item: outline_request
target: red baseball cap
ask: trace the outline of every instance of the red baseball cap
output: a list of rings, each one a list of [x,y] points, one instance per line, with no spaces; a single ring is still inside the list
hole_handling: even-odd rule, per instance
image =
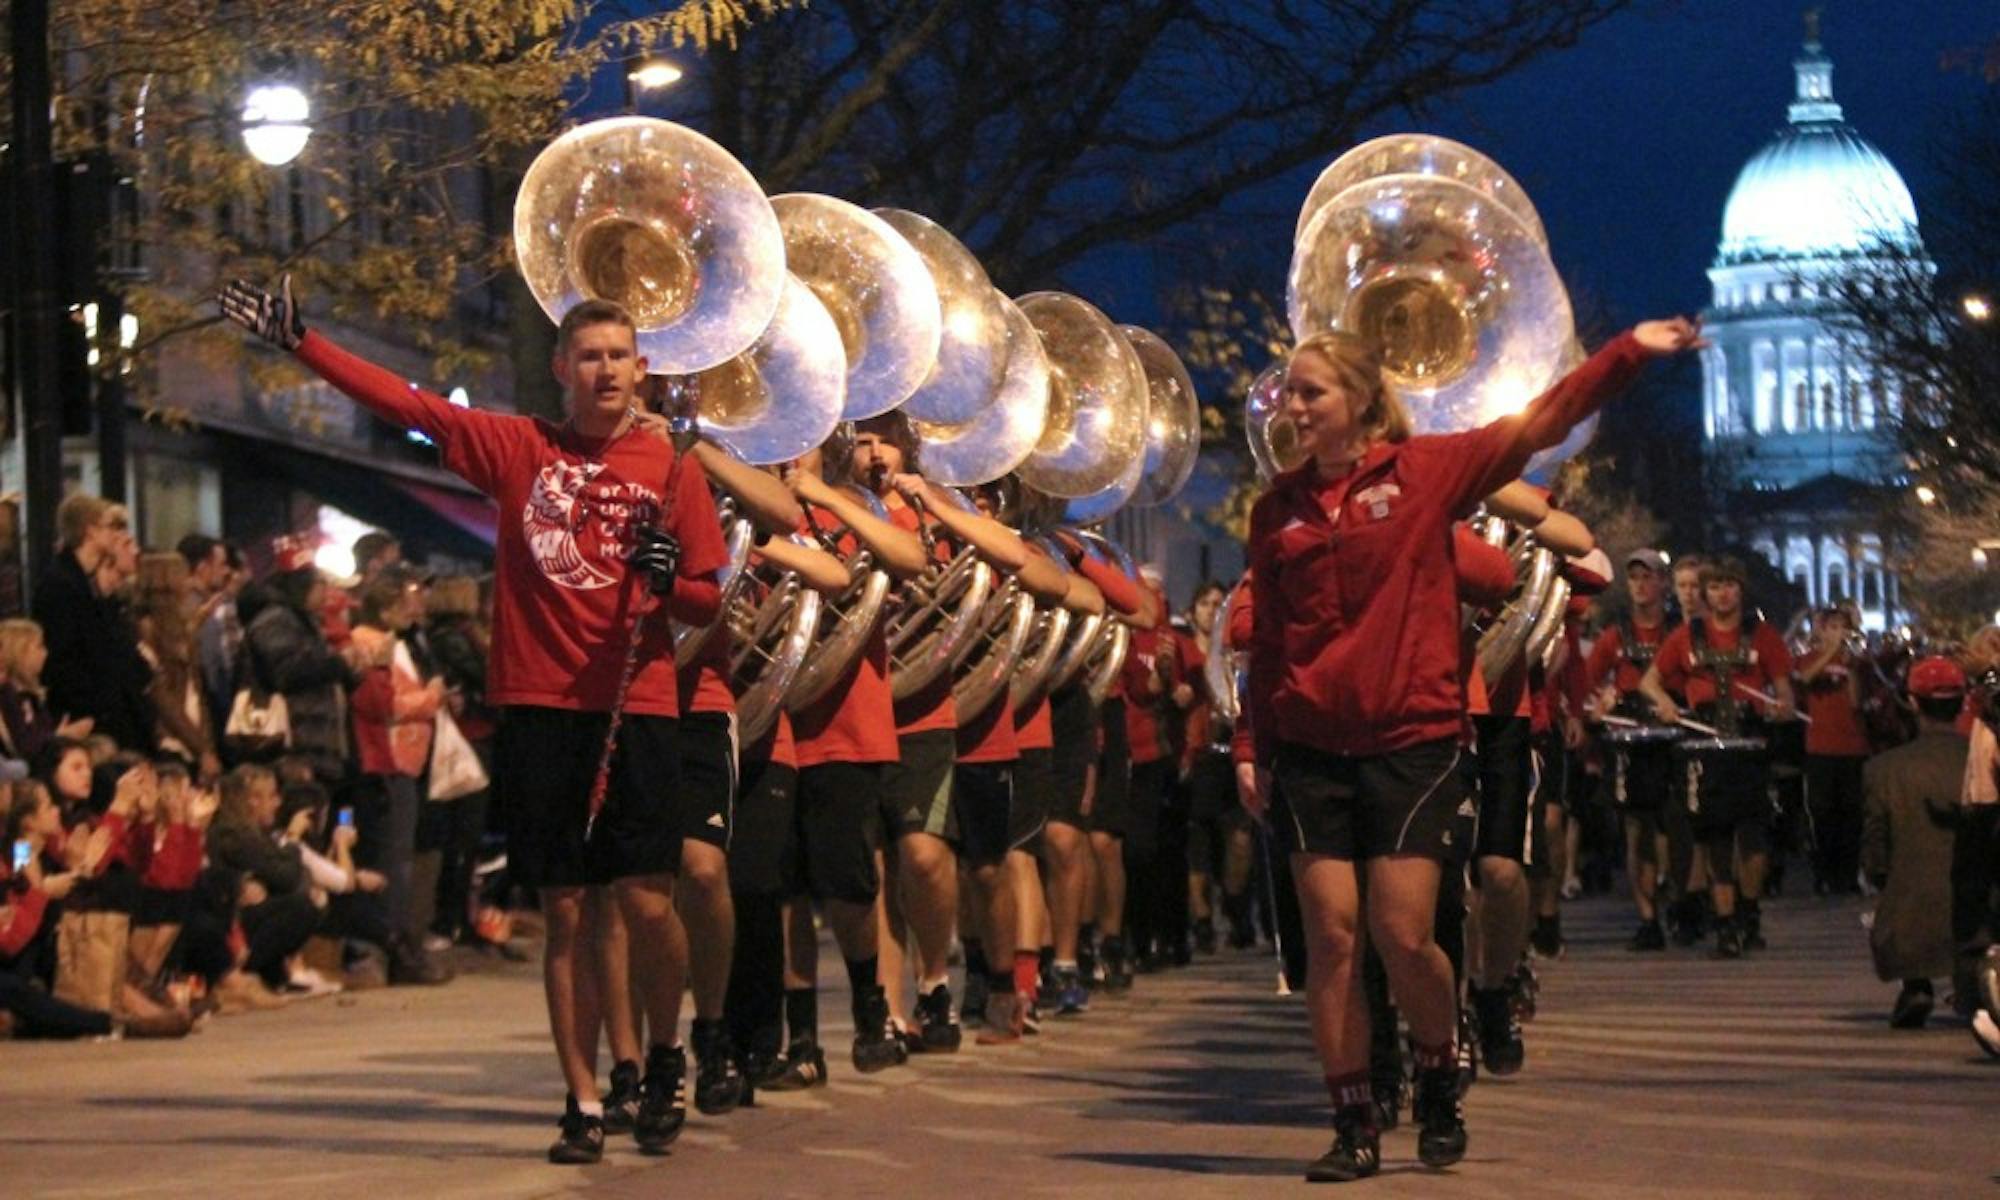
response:
[[[1962,668],[1953,660],[1940,656],[1930,656],[1913,663],[1908,675],[1907,690],[1913,696],[1923,698],[1942,698],[1963,695],[1967,689],[1967,678]]]
[[[303,532],[277,536],[271,544],[272,570],[278,572],[289,572],[314,566],[318,539],[317,532]]]

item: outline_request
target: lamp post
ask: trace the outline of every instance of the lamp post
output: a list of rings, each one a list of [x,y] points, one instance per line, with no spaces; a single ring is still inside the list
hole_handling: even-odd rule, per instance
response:
[[[13,144],[8,155],[15,186],[13,250],[18,255],[14,304],[15,407],[23,453],[27,531],[20,558],[27,585],[21,598],[24,607],[54,551],[56,538],[55,510],[61,495],[61,398],[59,393],[57,348],[62,317],[58,301],[56,251],[58,198],[53,157],[51,119],[52,87],[47,0],[13,0],[9,23],[12,60]]]

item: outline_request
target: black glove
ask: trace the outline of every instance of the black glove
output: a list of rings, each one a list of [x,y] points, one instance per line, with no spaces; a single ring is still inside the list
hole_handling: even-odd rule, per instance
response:
[[[218,296],[221,314],[268,342],[287,351],[296,350],[305,335],[306,329],[292,294],[290,274],[286,274],[281,281],[279,294],[275,295],[241,279],[231,281]]]
[[[675,537],[656,525],[646,524],[638,528],[634,547],[628,562],[647,573],[649,589],[656,595],[665,596],[672,592],[681,550],[680,544]]]

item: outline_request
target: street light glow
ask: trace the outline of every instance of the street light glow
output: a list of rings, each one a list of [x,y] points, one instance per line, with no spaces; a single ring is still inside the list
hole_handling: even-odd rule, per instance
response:
[[[1962,310],[1969,319],[1983,322],[1991,317],[1993,310],[1991,301],[1987,297],[1971,292],[1963,298],[1961,304]]]
[[[680,81],[684,76],[683,70],[672,62],[659,58],[648,58],[628,73],[628,78],[637,89],[650,91],[668,87]]]
[[[1937,494],[1933,488],[1926,484],[1919,484],[1915,489],[1915,495],[1921,504],[1927,506],[1935,504],[1937,499]]]
[[[253,89],[246,99],[242,114],[243,134],[246,147],[254,158],[267,165],[280,166],[288,164],[302,152],[311,134],[309,101],[302,91],[292,85],[265,85]]]

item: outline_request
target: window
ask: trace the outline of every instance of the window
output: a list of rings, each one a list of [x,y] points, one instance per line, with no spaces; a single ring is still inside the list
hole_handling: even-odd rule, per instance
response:
[[[1842,565],[1835,563],[1827,567],[1827,586],[1825,603],[1837,604],[1846,599],[1847,591],[1846,573]]]
[[[1841,427],[1835,401],[1834,388],[1830,382],[1821,383],[1821,413],[1820,424],[1822,428],[1833,429]]]
[[[1793,431],[1801,432],[1810,428],[1812,412],[1808,384],[1801,382],[1795,385],[1793,400],[1793,418],[1790,427]]]

